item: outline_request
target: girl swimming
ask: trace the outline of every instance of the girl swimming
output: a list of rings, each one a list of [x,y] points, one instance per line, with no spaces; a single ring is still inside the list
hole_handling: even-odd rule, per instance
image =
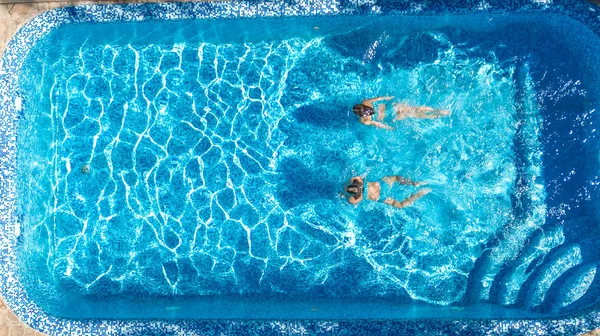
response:
[[[361,104],[354,104],[353,113],[360,117],[360,122],[363,124],[391,130],[394,129],[383,121],[393,122],[407,118],[433,119],[452,114],[449,110],[436,109],[426,106],[412,106],[398,103],[394,103],[393,106],[394,113],[386,115],[386,104],[382,103],[379,103],[377,109],[374,107],[373,103],[384,101],[388,101],[394,98],[394,96],[386,96],[363,100]]]
[[[405,199],[401,201],[393,199],[391,193],[395,182],[396,184],[403,185],[409,185],[419,187],[428,183],[424,182],[416,182],[406,178],[397,175],[395,176],[387,176],[382,179],[381,182],[365,182],[361,176],[356,176],[351,178],[345,190],[348,195],[347,198],[350,203],[355,205],[361,202],[365,197],[369,200],[382,202],[391,206],[398,208],[404,208],[412,205],[417,200],[432,191],[428,188],[424,188],[409,196]]]

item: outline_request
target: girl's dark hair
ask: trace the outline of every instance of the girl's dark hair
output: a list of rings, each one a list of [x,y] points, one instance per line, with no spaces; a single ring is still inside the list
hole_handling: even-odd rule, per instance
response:
[[[358,184],[354,183],[347,186],[346,191],[347,192],[352,195],[358,197],[360,197],[362,193],[362,186],[361,186]]]
[[[358,116],[362,118],[363,117],[365,117],[376,114],[373,108],[365,105],[363,104],[355,104],[353,108],[353,113]]]

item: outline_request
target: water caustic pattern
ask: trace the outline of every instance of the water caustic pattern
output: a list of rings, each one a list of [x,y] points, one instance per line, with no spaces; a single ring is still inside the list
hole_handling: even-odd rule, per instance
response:
[[[417,33],[438,46],[432,58],[411,62],[409,49],[417,53],[427,46],[414,44],[411,36],[386,32],[357,52],[340,45],[340,36],[322,36],[240,44],[185,43],[139,45],[123,43],[103,45],[84,43],[79,49],[64,50],[56,62],[45,69],[48,109],[21,119],[21,152],[21,181],[31,193],[23,203],[25,234],[38,243],[30,248],[37,252],[39,266],[52,280],[72,291],[90,295],[141,293],[164,295],[248,294],[293,297],[386,297],[413,299],[443,305],[460,301],[467,288],[467,278],[485,245],[499,229],[508,225],[520,233],[536,226],[545,212],[534,105],[525,110],[534,116],[524,123],[535,131],[521,141],[527,168],[519,178],[532,182],[519,191],[521,196],[532,200],[533,210],[517,216],[510,201],[518,174],[514,159],[519,113],[515,106],[515,63],[498,60],[493,52],[482,54],[478,49],[458,44],[441,32]],[[365,173],[368,181],[395,174],[428,183],[433,191],[409,208],[400,210],[372,202],[353,207],[339,195],[347,178]],[[433,120],[407,120],[396,124],[396,131],[384,131],[360,125],[349,109],[361,99],[384,94],[396,96],[396,101],[451,109],[452,116]],[[389,61],[402,52],[406,63]],[[511,252],[509,244],[499,254]]]

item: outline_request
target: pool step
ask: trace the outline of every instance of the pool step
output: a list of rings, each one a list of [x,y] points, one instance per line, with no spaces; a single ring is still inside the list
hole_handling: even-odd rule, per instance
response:
[[[556,281],[549,290],[545,304],[551,311],[557,311],[570,308],[568,307],[580,299],[587,293],[595,279],[597,271],[597,263],[586,263],[575,267],[566,272],[563,276]]]
[[[562,227],[557,226],[553,227],[545,228],[534,233],[528,245],[520,256],[517,257],[514,262],[507,267],[497,276],[496,280],[492,286],[490,300],[503,305],[511,305],[515,303],[522,286],[532,273],[537,266],[543,263],[548,253],[553,249],[557,247],[564,242],[565,238],[563,232]]]
[[[550,252],[543,263],[535,269],[530,278],[524,283],[517,300],[520,306],[528,308],[534,308],[539,306],[543,303],[547,293],[553,283],[566,272],[570,269],[577,266],[583,262],[580,245],[574,244],[567,244],[556,248]]]

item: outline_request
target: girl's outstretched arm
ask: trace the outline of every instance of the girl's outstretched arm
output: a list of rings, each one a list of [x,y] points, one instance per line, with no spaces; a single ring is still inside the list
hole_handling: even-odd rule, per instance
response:
[[[394,130],[394,128],[381,122],[377,121],[370,120],[363,123],[366,125],[374,126],[376,127],[385,129],[390,130]]]
[[[394,98],[394,96],[383,96],[379,97],[363,100],[362,104],[372,107],[372,103],[383,100],[390,100]]]

